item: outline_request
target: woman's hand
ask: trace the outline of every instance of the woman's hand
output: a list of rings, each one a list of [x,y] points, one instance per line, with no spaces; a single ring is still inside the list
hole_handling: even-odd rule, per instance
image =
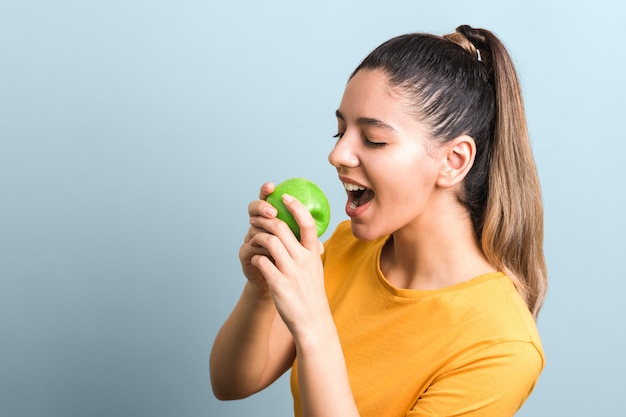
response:
[[[256,236],[268,233],[263,228],[251,225],[240,249],[239,254],[243,271],[248,280],[236,305],[217,335],[212,349],[210,362],[211,382],[215,395],[221,399],[237,399],[247,397],[263,389],[271,384],[292,366],[296,355],[293,337],[277,313],[270,291],[262,272],[251,262],[254,256],[271,256],[265,248],[255,243]],[[257,218],[272,222],[281,222],[276,218],[276,210],[264,200],[274,189],[274,184],[266,183],[261,187],[260,199],[249,204],[251,223]]]
[[[318,239],[315,222],[306,207],[289,195],[283,195],[283,203],[293,215],[301,230],[301,241],[298,241],[287,225],[278,219],[259,216],[251,218],[251,226],[266,231],[257,233],[251,239],[251,245],[264,248],[266,254],[253,255],[250,262],[264,277],[277,311],[293,337],[297,357],[298,377],[302,414],[306,416],[320,416],[339,415],[347,417],[358,417],[358,411],[350,386],[345,360],[324,287],[324,277],[321,256],[324,247]]]
[[[315,221],[305,206],[291,196],[283,195],[283,201],[300,227],[302,240],[298,241],[285,222],[270,215],[250,216],[251,230],[249,245],[257,251],[250,258],[250,265],[262,275],[279,313],[295,338],[306,330],[308,334],[314,334],[320,322],[330,318],[330,313],[324,288],[323,269],[320,256],[323,251],[323,245],[318,239]],[[266,208],[255,206],[257,212]]]
[[[321,257],[324,247],[318,239],[315,222],[308,209],[290,195],[283,195],[283,201],[300,227],[301,241],[297,239],[286,223],[276,218],[276,212],[264,201],[252,202],[249,207],[251,227],[240,252],[241,261],[248,279],[268,294],[280,316],[284,331],[291,333],[290,346],[296,349],[288,355],[282,355],[292,360],[297,354],[299,388],[303,415],[312,416],[343,415],[347,417],[358,416],[358,410],[351,390],[343,352],[325,292],[323,267]],[[261,190],[261,200],[274,190],[273,184],[265,184]],[[260,360],[256,359],[245,366],[252,366]],[[236,337],[243,337],[244,331]],[[279,368],[271,365],[270,369]]]

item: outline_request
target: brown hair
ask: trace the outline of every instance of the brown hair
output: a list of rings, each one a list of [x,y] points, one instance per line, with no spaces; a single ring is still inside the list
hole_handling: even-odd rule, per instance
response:
[[[493,265],[508,274],[536,320],[547,290],[547,273],[543,250],[543,212],[540,186],[529,139],[522,96],[517,75],[511,59],[504,46],[491,31],[464,26],[457,27],[456,32],[442,37],[420,33],[398,36],[380,45],[359,65],[352,75],[362,69],[382,69],[388,75],[391,85],[407,93],[418,118],[429,126],[431,135],[435,140],[446,142],[464,134],[473,137],[477,149],[474,164],[466,176],[459,199],[470,213],[476,235],[486,256]]]

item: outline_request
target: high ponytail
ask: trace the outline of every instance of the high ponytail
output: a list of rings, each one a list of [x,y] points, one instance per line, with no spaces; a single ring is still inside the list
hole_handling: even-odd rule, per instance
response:
[[[543,213],[541,191],[528,133],[522,96],[517,75],[509,54],[496,36],[487,30],[473,29],[468,26],[460,26],[457,31],[465,36],[481,54],[481,58],[488,66],[494,89],[496,103],[489,169],[489,189],[484,218],[481,242],[484,253],[494,266],[507,271],[536,319],[543,302],[547,289],[547,273],[543,250]]]
[[[477,145],[474,163],[464,180],[463,187],[458,197],[470,214],[476,235],[486,256],[495,267],[507,273],[536,319],[547,291],[547,274],[543,250],[543,213],[540,186],[529,140],[522,97],[516,72],[506,49],[494,34],[486,30],[460,26],[455,33],[442,37],[426,34],[411,34],[399,36],[380,45],[358,66],[353,75],[361,69],[382,69],[388,75],[391,85],[400,89],[412,98],[413,108],[418,119],[427,125],[433,138],[443,144],[462,135],[470,135]]]

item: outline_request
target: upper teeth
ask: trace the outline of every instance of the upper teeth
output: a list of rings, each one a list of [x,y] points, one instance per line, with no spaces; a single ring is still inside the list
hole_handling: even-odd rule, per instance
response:
[[[355,184],[348,183],[344,183],[344,188],[348,191],[361,191],[365,190],[365,188]]]

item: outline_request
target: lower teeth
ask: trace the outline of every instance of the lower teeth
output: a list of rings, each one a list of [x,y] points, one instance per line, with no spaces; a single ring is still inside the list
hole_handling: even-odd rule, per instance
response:
[[[353,198],[353,199],[350,203],[350,207],[351,209],[355,209],[366,203],[367,203],[373,199],[374,195],[372,191],[370,190],[365,190],[365,191],[354,193]],[[364,201],[364,203],[361,202]]]

